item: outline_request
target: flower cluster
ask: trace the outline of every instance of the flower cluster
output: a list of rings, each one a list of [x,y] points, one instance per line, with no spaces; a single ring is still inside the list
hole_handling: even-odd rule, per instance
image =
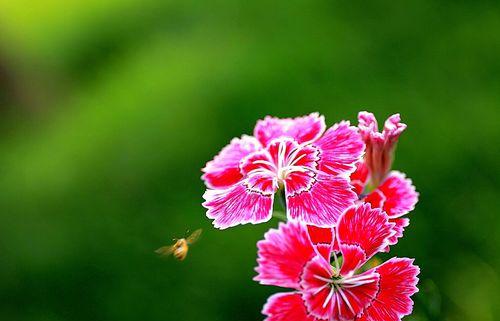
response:
[[[257,122],[253,135],[234,139],[204,168],[202,177],[207,187],[203,205],[216,228],[224,229],[240,224],[265,222],[272,218],[275,194],[283,200],[287,222],[267,232],[262,240],[258,242],[258,263],[255,280],[262,284],[288,288],[293,291],[272,295],[262,310],[268,321],[330,321],[337,320],[396,321],[411,313],[413,305],[410,296],[418,291],[417,286],[419,269],[409,258],[393,258],[379,265],[375,256],[378,252],[389,252],[390,246],[395,245],[409,223],[409,219],[403,216],[412,211],[419,197],[411,181],[404,174],[391,170],[397,139],[407,126],[400,122],[400,115],[393,115],[386,121],[382,132],[378,132],[376,120],[372,113],[362,112],[358,115],[359,126],[355,127],[344,121],[326,129],[324,117],[316,113],[292,119],[266,118]]]

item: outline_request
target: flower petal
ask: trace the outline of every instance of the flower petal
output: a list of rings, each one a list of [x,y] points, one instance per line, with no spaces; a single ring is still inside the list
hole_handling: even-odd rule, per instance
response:
[[[255,224],[267,221],[272,218],[273,199],[274,193],[260,191],[254,188],[250,188],[248,181],[241,181],[241,182],[227,189],[221,190],[207,190],[203,196],[205,200],[203,206],[208,209],[207,213],[207,217],[214,219],[213,223],[216,228],[224,229],[230,227],[240,224],[250,223]]]
[[[207,187],[212,188],[225,188],[234,185],[243,178],[239,168],[240,161],[249,154],[262,148],[259,142],[252,136],[243,135],[241,138],[235,138],[231,140],[230,144],[223,148],[219,154],[211,161],[210,160],[202,170],[204,173],[202,177]]]
[[[261,142],[263,146],[267,146],[270,141],[276,138],[285,137],[290,137],[295,139],[298,143],[302,143],[314,141],[322,135],[326,127],[324,117],[319,115],[319,113],[311,113],[310,115],[294,118],[288,118],[282,119],[268,116],[264,119],[258,121],[254,130],[254,136]]]
[[[310,235],[311,242],[316,245],[319,244],[325,244],[330,245],[333,243],[334,239],[334,229],[330,228],[322,228],[312,225],[308,225],[307,227],[309,235]]]
[[[304,302],[300,293],[279,293],[270,297],[264,307],[262,313],[268,317],[264,321],[323,321],[308,314]]]
[[[285,181],[285,188],[287,200],[287,215],[289,219],[302,221],[308,224],[320,227],[331,227],[336,225],[338,218],[343,211],[352,205],[358,198],[348,180],[342,177],[336,177],[329,175],[318,173],[314,178],[309,188],[296,193],[294,189],[290,190],[288,181]],[[294,173],[295,177],[302,175],[308,175],[308,173],[298,173]]]
[[[307,227],[310,238],[312,243],[319,254],[325,258],[328,262],[330,259],[334,244],[335,233],[333,228],[322,228],[312,225],[308,225]]]
[[[363,199],[364,202],[371,204],[373,208],[378,208],[382,209],[384,204],[386,200],[386,198],[382,191],[378,189],[374,189],[366,198]]]
[[[304,265],[316,255],[309,237],[306,226],[298,222],[290,222],[280,224],[278,229],[271,229],[265,234],[265,238],[257,243],[258,251],[258,265],[255,271],[259,274],[253,279],[263,284],[299,289],[299,285],[300,277],[303,271]]]
[[[343,260],[340,273],[344,276],[349,276],[351,275],[366,262],[369,260],[369,259],[365,251],[361,245],[357,244],[340,243],[340,252],[341,250]]]
[[[320,160],[318,163],[320,170],[328,174],[339,175],[343,175],[347,176],[355,170],[355,166],[364,153],[365,145],[356,127],[352,126],[346,120],[333,126],[317,141],[313,145],[320,150]]]
[[[358,113],[358,125],[361,134],[365,140],[369,139],[372,134],[373,133],[377,133],[378,131],[378,126],[377,121],[373,113],[371,113],[366,111],[362,111]]]
[[[332,269],[328,261],[319,256],[316,256],[305,265],[300,284],[303,289],[303,298],[308,311],[315,317],[328,320],[332,313],[333,304],[332,297],[335,291],[333,285],[330,281],[332,278]]]
[[[375,207],[382,208],[387,213],[390,218],[396,218],[408,213],[414,209],[415,205],[418,201],[419,194],[416,192],[411,180],[407,178],[403,173],[396,171],[391,171],[387,177],[377,189],[366,197],[365,201],[370,203]]]
[[[384,126],[382,133],[386,138],[387,139],[387,143],[392,144],[396,143],[398,139],[402,132],[406,129],[407,125],[401,122],[400,114],[396,114],[392,115],[385,121]]]
[[[287,175],[286,179],[285,179],[284,183],[286,187],[286,195],[297,195],[303,193],[308,193],[313,187],[317,182],[316,175],[313,171],[305,170],[302,172],[293,172]]]
[[[340,217],[337,228],[337,235],[341,252],[343,256],[343,265],[340,272],[344,276],[350,276],[356,269],[360,267],[375,254],[385,248],[388,244],[389,237],[394,234],[393,228],[394,224],[389,222],[387,214],[379,209],[372,209],[370,204],[360,204],[349,209]]]
[[[413,308],[413,302],[410,297],[418,291],[417,285],[418,281],[417,275],[420,273],[419,267],[414,265],[412,259],[404,258],[393,258],[373,270],[380,275],[378,295],[364,311],[362,317],[356,320],[365,321],[399,321],[403,317],[410,314]]]
[[[403,237],[404,228],[408,226],[410,221],[408,218],[398,218],[394,219],[390,219],[389,221],[395,224],[393,228],[393,231],[395,231],[395,234],[389,238],[389,245],[393,245],[397,243],[399,238]],[[384,251],[388,252],[388,248]]]
[[[350,175],[351,185],[354,187],[357,194],[360,195],[362,194],[368,181],[369,177],[369,170],[364,161],[360,161],[357,165],[355,171]]]
[[[261,150],[253,153],[244,158],[240,163],[241,172],[246,178],[247,184],[251,190],[255,190],[259,192],[268,193],[274,193],[278,188],[278,184],[274,166],[271,162],[272,160],[269,154],[266,150]]]

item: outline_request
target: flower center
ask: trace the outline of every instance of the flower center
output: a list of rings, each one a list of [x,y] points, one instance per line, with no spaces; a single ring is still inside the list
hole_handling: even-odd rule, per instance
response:
[[[327,262],[321,257],[316,257],[306,265],[302,278],[301,285],[304,290],[304,297],[308,310],[315,316],[320,319],[337,320],[341,319],[352,320],[366,305],[370,303],[378,289],[377,283],[379,279],[378,273],[372,272],[365,272],[361,274],[353,275],[343,275],[340,273],[341,269],[340,259],[334,251],[332,254],[334,262]],[[364,287],[361,289],[354,289],[359,287]]]
[[[305,172],[312,169],[305,165],[303,160],[310,154],[304,150],[305,145],[300,145],[290,140],[281,140],[278,144],[269,150],[274,164],[273,168],[279,183],[282,185],[289,175],[295,172]]]
[[[343,277],[338,274],[335,274],[328,278],[318,275],[313,275],[313,277],[319,281],[325,282],[323,286],[319,287],[314,291],[313,296],[317,296],[321,291],[328,291],[327,296],[323,295],[323,300],[321,306],[323,310],[333,301],[331,301],[334,295],[338,295],[338,299],[342,301],[353,315],[357,313],[353,305],[352,299],[345,293],[350,291],[351,288],[353,288],[373,283],[377,281],[377,277],[372,274],[361,275],[350,277]],[[336,273],[335,272],[335,268],[331,269]]]
[[[243,174],[248,176],[248,185],[252,188],[263,191],[275,191],[287,185],[287,193],[291,194],[299,192],[310,187],[313,183],[319,157],[319,151],[313,146],[306,144],[299,144],[291,138],[282,138],[273,141],[263,150],[251,154],[240,166]]]
[[[289,168],[287,167],[282,167],[277,169],[277,174],[276,172],[277,178],[279,183],[283,184],[287,177],[291,172]]]

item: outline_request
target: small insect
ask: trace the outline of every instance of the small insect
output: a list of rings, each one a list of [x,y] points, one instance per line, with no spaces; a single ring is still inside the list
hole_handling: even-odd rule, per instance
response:
[[[174,239],[175,243],[171,245],[161,247],[155,251],[158,255],[166,257],[172,254],[175,258],[181,261],[185,259],[189,249],[189,246],[196,242],[199,238],[202,232],[202,229],[197,229],[188,236],[189,237],[178,239]]]

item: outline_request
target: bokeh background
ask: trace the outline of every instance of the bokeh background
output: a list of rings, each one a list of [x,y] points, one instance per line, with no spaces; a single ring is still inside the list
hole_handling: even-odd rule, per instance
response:
[[[200,169],[233,137],[251,133],[256,120],[267,115],[296,116],[319,110],[330,125],[344,118],[355,122],[358,110],[372,110],[380,120],[399,111],[409,128],[400,139],[395,167],[411,176],[421,196],[405,235],[390,255],[415,257],[422,269],[419,295],[415,296],[415,313],[405,320],[500,321],[499,303],[500,225],[499,207],[500,79],[500,4],[496,1],[291,1],[15,0],[0,0],[0,320],[73,320],[221,320],[262,320],[260,310],[267,297],[279,289],[253,283],[257,240],[278,221],[220,231],[213,229],[201,206],[203,189]],[[184,262],[159,259],[153,250],[198,227],[205,231]]]

